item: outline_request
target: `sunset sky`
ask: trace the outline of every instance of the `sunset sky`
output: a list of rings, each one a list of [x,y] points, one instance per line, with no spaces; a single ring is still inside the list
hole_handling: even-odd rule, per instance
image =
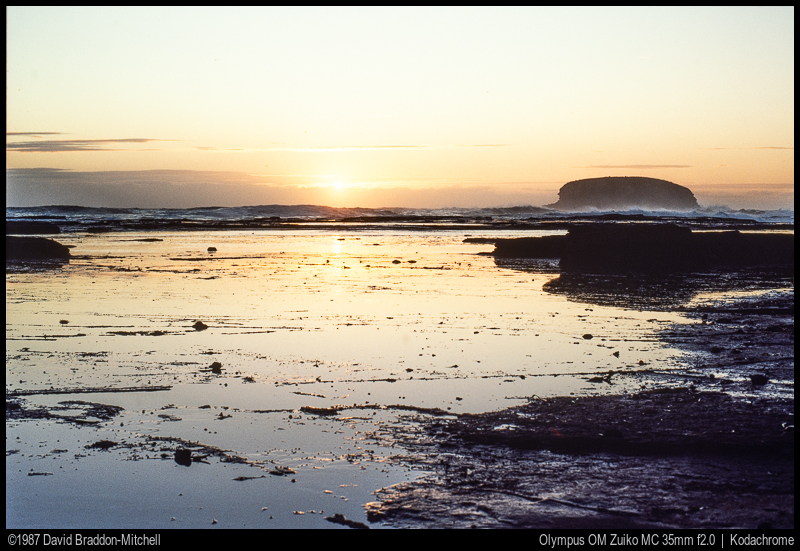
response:
[[[794,7],[626,8],[360,8],[141,8],[11,7],[7,9],[7,205],[16,206],[59,204],[144,207],[234,206],[252,204],[316,204],[373,207],[411,206],[420,207],[540,205],[556,201],[558,189],[569,180],[612,175],[662,178],[691,188],[701,204],[753,208],[794,208]]]

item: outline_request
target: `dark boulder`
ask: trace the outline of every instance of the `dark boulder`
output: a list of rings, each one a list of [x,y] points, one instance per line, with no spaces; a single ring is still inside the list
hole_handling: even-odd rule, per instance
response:
[[[118,445],[118,443],[113,441],[107,440],[100,440],[100,441],[84,446],[88,449],[95,449],[108,450],[113,447]]]
[[[495,239],[495,249],[493,253],[495,257],[514,258],[561,258],[564,251],[567,236],[561,235],[555,236],[529,237],[506,239]]]
[[[692,230],[672,225],[654,225],[650,226],[636,225],[598,224],[570,229],[559,265],[562,272],[599,273],[656,272],[665,273],[690,268]]]
[[[6,260],[68,260],[71,256],[68,247],[50,239],[39,237],[16,237],[6,236]]]
[[[645,177],[605,177],[577,180],[566,183],[559,191],[559,199],[556,203],[545,206],[553,209],[570,211],[590,209],[609,210],[640,208],[646,209],[689,210],[696,209],[699,205],[691,190],[683,186],[664,180]]]
[[[560,264],[561,272],[596,273],[646,273],[661,274],[686,272],[716,268],[734,268],[792,266],[794,262],[794,236],[790,234],[743,234],[737,231],[715,232],[693,232],[688,228],[671,225],[623,225],[600,224],[570,229]]]
[[[794,266],[794,234],[756,233],[741,233],[737,231],[727,231],[725,232],[693,232],[694,253],[702,258],[706,265],[733,267],[772,266]]]
[[[690,228],[669,224],[627,224],[599,223],[571,228],[566,236],[555,236],[509,239],[497,239],[493,256],[500,258],[560,258],[559,266],[562,273],[583,274],[613,274],[636,273],[665,274],[687,272],[714,268],[740,268],[763,267],[786,269],[794,266],[794,234],[722,232],[692,232]]]
[[[52,223],[46,222],[16,221],[6,221],[6,235],[25,235],[48,234],[58,234],[62,232],[58,225]]]
[[[369,526],[363,523],[349,519],[348,519],[341,514],[337,513],[330,517],[325,517],[325,521],[326,520],[332,523],[339,524],[352,528],[357,529],[369,529]]]
[[[191,450],[180,448],[175,451],[174,459],[177,464],[184,466],[191,467],[192,463],[192,454]]]

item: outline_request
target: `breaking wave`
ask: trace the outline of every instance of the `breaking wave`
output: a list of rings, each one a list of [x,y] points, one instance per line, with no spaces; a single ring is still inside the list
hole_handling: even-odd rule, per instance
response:
[[[6,220],[67,221],[80,224],[96,224],[138,221],[165,222],[169,221],[204,222],[224,222],[280,220],[347,222],[390,221],[394,222],[437,221],[446,222],[487,221],[526,222],[579,219],[587,217],[605,219],[717,219],[721,221],[748,221],[770,224],[794,224],[794,211],[786,209],[777,210],[731,209],[719,206],[702,208],[688,211],[647,210],[641,209],[619,210],[599,210],[591,209],[579,212],[566,212],[529,205],[483,208],[345,208],[320,205],[267,205],[232,207],[203,207],[182,209],[122,208],[103,208],[61,205],[33,207],[6,207]]]

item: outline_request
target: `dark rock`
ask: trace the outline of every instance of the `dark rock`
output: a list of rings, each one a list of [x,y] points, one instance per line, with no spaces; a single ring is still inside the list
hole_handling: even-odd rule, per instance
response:
[[[527,237],[512,239],[495,239],[495,249],[493,253],[495,257],[516,258],[560,258],[563,253],[567,236],[559,235],[560,236]]]
[[[794,265],[794,234],[743,234],[737,231],[717,232],[692,232],[690,228],[669,224],[628,224],[598,223],[572,227],[567,235],[532,238],[500,239],[495,244],[494,257],[531,258],[560,258],[559,265],[562,273],[597,274],[615,274],[638,273],[665,274],[695,271],[719,267],[744,268],[759,266],[785,269]]]
[[[12,221],[11,221],[6,221],[6,235],[21,235],[44,234],[57,234],[61,233],[60,227],[55,224],[47,222]]]
[[[593,335],[588,333],[583,335],[583,339],[588,340],[592,339],[593,337]]]
[[[761,386],[765,385],[769,381],[768,377],[762,374],[753,374],[749,376],[751,381],[754,386]]]
[[[694,261],[702,267],[721,266],[733,267],[772,266],[794,266],[794,234],[742,233],[735,231],[725,232],[692,233],[692,248],[690,252]]]
[[[305,413],[326,416],[337,415],[341,408],[335,406],[331,407],[324,407],[304,406],[299,409]]]
[[[14,237],[6,236],[6,260],[68,260],[71,256],[68,247],[50,239],[38,237]]]
[[[611,384],[611,375],[607,375],[605,376],[595,376],[588,379],[587,378],[588,382],[597,383],[607,383]]]
[[[217,248],[212,246],[213,247],[208,247],[207,252],[216,252],[217,250]]]
[[[195,330],[200,331],[204,330],[208,328],[208,326],[201,321],[197,320],[193,326],[192,326]]]
[[[337,513],[330,517],[325,517],[325,521],[326,520],[333,523],[347,526],[351,528],[360,529],[369,529],[369,526],[357,521],[355,521],[348,519],[341,514]]]
[[[468,237],[463,240],[463,243],[474,244],[496,244],[497,238],[473,237]]]
[[[117,445],[118,443],[113,441],[105,440],[102,440],[86,446],[86,448],[91,449],[98,449],[107,450]]]
[[[599,273],[650,272],[668,273],[686,265],[689,252],[692,233],[690,229],[671,225],[660,225],[636,226],[612,224],[597,224],[570,229],[559,265],[562,272]]]
[[[623,433],[619,430],[614,428],[610,428],[605,430],[600,434],[605,438],[624,438]]]
[[[607,177],[585,179],[568,182],[559,191],[559,201],[546,207],[561,210],[583,210],[589,208],[609,210],[634,208],[680,210],[690,210],[698,208],[697,200],[688,188],[665,180],[643,177]]]
[[[296,471],[289,467],[280,466],[276,466],[275,468],[269,471],[269,475],[270,474],[277,476],[284,476],[288,474],[296,474]]]
[[[176,449],[174,458],[175,462],[180,465],[190,467],[192,464],[192,455],[191,450],[181,448],[177,450]]]
[[[219,362],[214,361],[210,366],[210,369],[212,373],[219,374],[221,374],[222,370],[222,364]]]

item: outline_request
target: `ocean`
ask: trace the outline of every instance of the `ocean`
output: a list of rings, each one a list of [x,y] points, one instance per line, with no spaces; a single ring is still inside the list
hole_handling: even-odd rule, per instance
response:
[[[534,206],[522,206],[479,208],[441,208],[433,209],[411,208],[346,208],[317,205],[260,205],[236,207],[204,207],[180,209],[100,208],[71,206],[6,207],[6,221],[45,221],[57,224],[66,232],[102,226],[121,230],[196,229],[235,229],[263,227],[274,227],[281,224],[302,223],[312,224],[331,223],[345,224],[366,223],[389,225],[427,224],[431,223],[455,225],[475,224],[502,229],[510,224],[525,225],[550,224],[561,221],[589,220],[674,221],[712,227],[759,225],[794,225],[794,210],[769,210],[731,209],[724,207],[713,207],[687,211],[650,211],[641,209],[573,212],[565,212]]]
[[[734,320],[713,324],[686,315],[686,308],[717,306],[720,301],[793,300],[792,279],[710,288],[720,274],[646,287],[647,296],[671,294],[681,308],[649,308],[650,300],[597,302],[591,293],[553,293],[549,285],[560,276],[552,263],[510,264],[490,255],[496,238],[565,234],[571,225],[596,221],[682,223],[693,228],[793,232],[793,211],[589,212],[563,213],[532,206],[474,209],[348,209],[308,205],[271,205],[233,208],[159,209],[106,209],[71,206],[7,208],[7,221],[51,222],[61,233],[47,236],[70,248],[70,261],[36,268],[6,262],[6,526],[14,528],[330,528],[343,518],[375,528],[392,527],[368,513],[386,489],[410,487],[456,456],[446,450],[428,460],[410,441],[422,437],[428,423],[448,423],[556,397],[630,395],[703,383],[757,399],[793,397],[793,359],[787,349],[769,342],[769,356],[755,358],[770,370],[769,389],[754,391],[741,363],[707,366],[709,353],[693,353],[669,335],[729,328]],[[771,315],[753,334],[773,339],[793,317]],[[518,430],[514,422],[495,425],[490,433]],[[477,510],[474,517],[491,526],[493,519]],[[194,461],[178,460],[188,449]],[[556,465],[546,453],[541,465]]]

